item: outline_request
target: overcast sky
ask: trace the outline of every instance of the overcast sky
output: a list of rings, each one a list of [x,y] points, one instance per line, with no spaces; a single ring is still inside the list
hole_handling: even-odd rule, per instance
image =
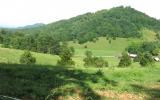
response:
[[[158,19],[160,19],[160,0],[0,0],[0,26],[15,27],[29,25],[36,23],[49,23],[63,19],[67,19],[73,17],[77,15],[83,14],[87,12],[94,12],[98,10],[104,9],[108,9],[114,7],[122,5],[126,6],[130,6],[149,15]]]

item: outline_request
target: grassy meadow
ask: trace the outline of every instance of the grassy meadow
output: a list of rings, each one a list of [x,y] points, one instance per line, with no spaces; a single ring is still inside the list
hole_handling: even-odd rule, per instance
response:
[[[94,42],[89,42],[85,44],[80,44],[71,42],[67,43],[70,45],[68,46],[73,46],[75,49],[75,54],[74,58],[73,58],[76,63],[76,66],[82,67],[83,65],[83,58],[85,57],[84,52],[88,50],[92,51],[94,56],[102,57],[106,60],[108,61],[110,66],[117,66],[119,61],[118,56],[122,55],[121,54],[127,46],[131,43],[133,43],[134,39],[117,38],[116,40],[112,40],[111,44],[110,45],[109,41],[102,37],[103,38],[99,38],[99,40],[97,42],[93,43]],[[0,62],[18,63],[19,63],[19,60],[20,56],[23,52],[22,50],[18,50],[5,48],[0,48]],[[58,56],[49,54],[38,53],[32,52],[33,56],[35,56],[37,61],[37,64],[48,65],[56,65],[57,60],[59,59]],[[87,48],[84,48],[85,45],[87,45]],[[139,41],[140,43],[140,40],[136,40]]]
[[[75,43],[72,41],[68,42],[68,45],[74,47],[75,51],[75,55],[73,58],[76,64],[75,66],[78,67],[83,67],[83,59],[85,56],[84,54],[86,50],[92,51],[93,55],[98,57],[102,57],[109,62],[109,66],[114,67],[112,66],[117,66],[119,62],[118,56],[122,55],[121,54],[125,49],[128,45],[137,43],[141,43],[145,41],[154,41],[156,32],[155,34],[154,32],[147,29],[143,29],[142,31],[141,29],[142,37],[141,39],[135,38],[116,38],[115,40],[111,39],[107,40],[105,37],[101,37],[95,42],[89,42],[82,44]],[[21,50],[17,50],[4,48],[0,48],[0,62],[18,63],[19,63],[19,61],[20,55],[24,52]],[[48,65],[56,65],[57,61],[59,58],[58,56],[49,54],[38,53],[32,52],[32,54],[36,57],[37,63],[37,64]],[[137,64],[133,64],[133,66],[140,66]],[[111,40],[111,43],[109,43],[109,40]],[[143,34],[148,34],[147,36]],[[149,35],[149,39],[148,37]]]
[[[96,68],[73,68],[57,66],[38,65],[4,64],[0,64],[0,74],[1,78],[0,83],[0,94],[20,98],[26,100],[45,100],[43,99],[50,100],[62,100],[60,99],[69,100],[125,100],[149,100],[153,99],[158,100],[160,93],[160,76],[159,78],[160,68],[158,67],[144,67],[136,68],[138,67],[120,68],[104,68],[100,69]]]

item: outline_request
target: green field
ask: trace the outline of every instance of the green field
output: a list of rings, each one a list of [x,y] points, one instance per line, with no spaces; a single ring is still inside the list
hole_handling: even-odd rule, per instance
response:
[[[84,56],[85,51],[89,50],[92,51],[94,56],[102,57],[108,61],[110,66],[117,66],[119,61],[118,56],[122,55],[121,54],[124,50],[129,44],[133,43],[134,39],[130,39],[118,38],[116,40],[112,40],[111,44],[105,39],[107,38],[99,38],[99,39],[96,43],[90,42],[81,45],[76,43],[70,42],[69,41],[69,46],[73,46],[75,49],[75,55],[73,59],[75,60],[76,64],[76,66],[83,66],[83,59],[85,55]],[[21,50],[17,50],[5,48],[0,48],[0,62],[6,62],[15,63],[19,63],[19,61],[20,55],[24,52]],[[36,53],[32,52],[33,56],[35,56],[37,60],[37,64],[48,65],[55,65],[58,59],[59,59],[58,56],[48,54]],[[84,45],[87,45],[87,48],[84,48]],[[139,42],[141,41],[137,39],[138,43]]]
[[[60,94],[61,99],[72,100],[83,100],[82,97],[86,100],[112,100],[160,100],[160,79],[159,75],[160,71],[160,67],[144,67],[138,68],[134,67],[124,68],[104,68],[100,69],[96,68],[68,68],[57,66],[36,65],[6,64],[0,64],[0,75],[1,79],[0,80],[0,94],[30,100],[44,100],[48,96],[48,100],[57,99]]]
[[[148,37],[144,36],[143,35],[142,39],[132,38],[116,38],[116,40],[111,39],[111,43],[109,43],[109,39],[108,41],[105,37],[101,37],[95,42],[89,42],[82,44],[75,43],[72,41],[68,42],[68,45],[74,47],[75,49],[75,55],[73,58],[73,59],[76,63],[75,67],[76,66],[81,67],[83,66],[83,59],[85,55],[84,54],[86,50],[92,51],[94,56],[101,57],[108,61],[109,65],[109,66],[114,67],[112,66],[117,66],[119,62],[118,56],[122,55],[121,54],[125,49],[128,45],[135,43],[141,43],[145,41],[150,41],[154,41],[155,39],[155,33],[149,30],[145,29],[141,30],[142,34],[148,34],[150,37],[150,39],[148,40]],[[20,55],[24,52],[21,50],[17,50],[4,48],[0,48],[0,62],[6,62],[15,63],[19,63],[19,61]],[[32,52],[32,54],[36,57],[37,61],[37,64],[48,65],[56,65],[57,61],[59,58],[59,57],[54,55],[48,54],[36,53]],[[87,48],[84,47],[87,46]],[[138,66],[137,63],[136,66]],[[135,65],[134,63],[133,65]]]

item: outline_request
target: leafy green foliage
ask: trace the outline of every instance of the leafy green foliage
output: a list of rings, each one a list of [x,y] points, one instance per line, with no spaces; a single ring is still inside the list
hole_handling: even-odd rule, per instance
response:
[[[101,68],[102,67],[108,67],[109,66],[107,60],[106,62],[103,58],[99,57],[93,57],[94,64],[93,62],[94,66]]]
[[[100,57],[94,57],[92,56],[92,52],[90,51],[86,51],[85,53],[86,57],[83,59],[84,63],[84,66],[89,66],[102,67],[108,67],[108,62],[103,59]]]
[[[156,36],[157,40],[159,40],[160,42],[160,33],[157,33]]]
[[[124,52],[123,51],[122,56],[121,58],[118,66],[121,67],[126,67],[130,65],[131,65],[132,61],[128,54],[126,53],[128,52]]]
[[[155,62],[154,61],[151,54],[149,53],[145,53],[141,55],[140,58],[140,62],[139,62],[141,66],[144,66],[151,65]]]
[[[128,46],[127,51],[130,53],[137,53],[135,54],[141,53],[148,52],[152,54],[153,55],[158,55],[159,50],[160,46],[159,48],[159,42],[144,42],[141,44],[130,44],[132,45]]]
[[[84,63],[85,61],[84,65],[87,66],[94,64],[93,63],[92,56],[92,52],[91,51],[87,51],[85,52],[86,58],[83,59]]]
[[[60,65],[65,65],[69,66],[70,65],[74,65],[75,63],[72,59],[73,55],[74,57],[74,52],[75,52],[73,47],[68,47],[66,43],[63,43],[61,47],[59,57],[62,59],[58,60],[57,64]]]
[[[29,51],[25,51],[24,54],[21,55],[20,60],[19,60],[21,64],[35,64],[36,62],[36,58],[32,56],[32,55]]]

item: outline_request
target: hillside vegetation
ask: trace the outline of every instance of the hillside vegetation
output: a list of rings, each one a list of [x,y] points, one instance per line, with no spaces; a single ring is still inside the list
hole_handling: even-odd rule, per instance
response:
[[[88,41],[97,41],[98,37],[105,37],[108,39],[116,39],[117,37],[124,38],[129,38],[127,37],[136,38],[140,38],[144,35],[144,36],[149,37],[148,34],[143,34],[141,33],[147,33],[145,32],[141,32],[141,30],[146,29],[156,34],[158,33],[160,28],[160,21],[150,17],[145,14],[134,9],[130,7],[126,7],[120,6],[122,7],[118,7],[107,10],[103,10],[93,13],[89,13],[71,18],[67,20],[63,20],[48,24],[49,25],[44,25],[34,28],[30,28],[6,30],[2,29],[0,33],[0,43],[1,43],[6,47],[12,47],[18,49],[26,49],[38,52],[57,54],[55,49],[59,47],[59,42],[66,41],[72,41],[80,43],[80,44],[85,43]]]
[[[99,37],[97,41],[93,42],[90,41],[83,44],[79,44],[79,43],[73,41],[69,41],[68,44],[68,45],[73,47],[74,49],[75,47],[75,54],[73,58],[76,64],[76,66],[81,67],[83,66],[83,60],[85,52],[86,51],[88,50],[93,52],[93,56],[102,57],[108,61],[109,62],[109,66],[117,66],[119,62],[118,56],[120,56],[123,51],[131,44],[138,44],[147,41],[155,41],[155,35],[156,33],[150,30],[146,29],[143,29],[141,30],[142,36],[141,38],[117,38],[114,40],[112,39],[107,40],[106,37]],[[20,55],[24,52],[21,50],[12,49],[4,48],[0,48],[0,62],[3,62],[8,63],[6,62],[13,63],[19,63]],[[32,52],[32,54],[36,57],[37,61],[37,64],[48,65],[56,65],[57,61],[59,58],[58,56],[49,54],[38,53]],[[144,34],[146,34],[151,37],[149,38]],[[135,66],[139,66],[139,65],[135,63]],[[111,40],[111,44],[109,41]],[[134,64],[133,65],[134,67]]]

